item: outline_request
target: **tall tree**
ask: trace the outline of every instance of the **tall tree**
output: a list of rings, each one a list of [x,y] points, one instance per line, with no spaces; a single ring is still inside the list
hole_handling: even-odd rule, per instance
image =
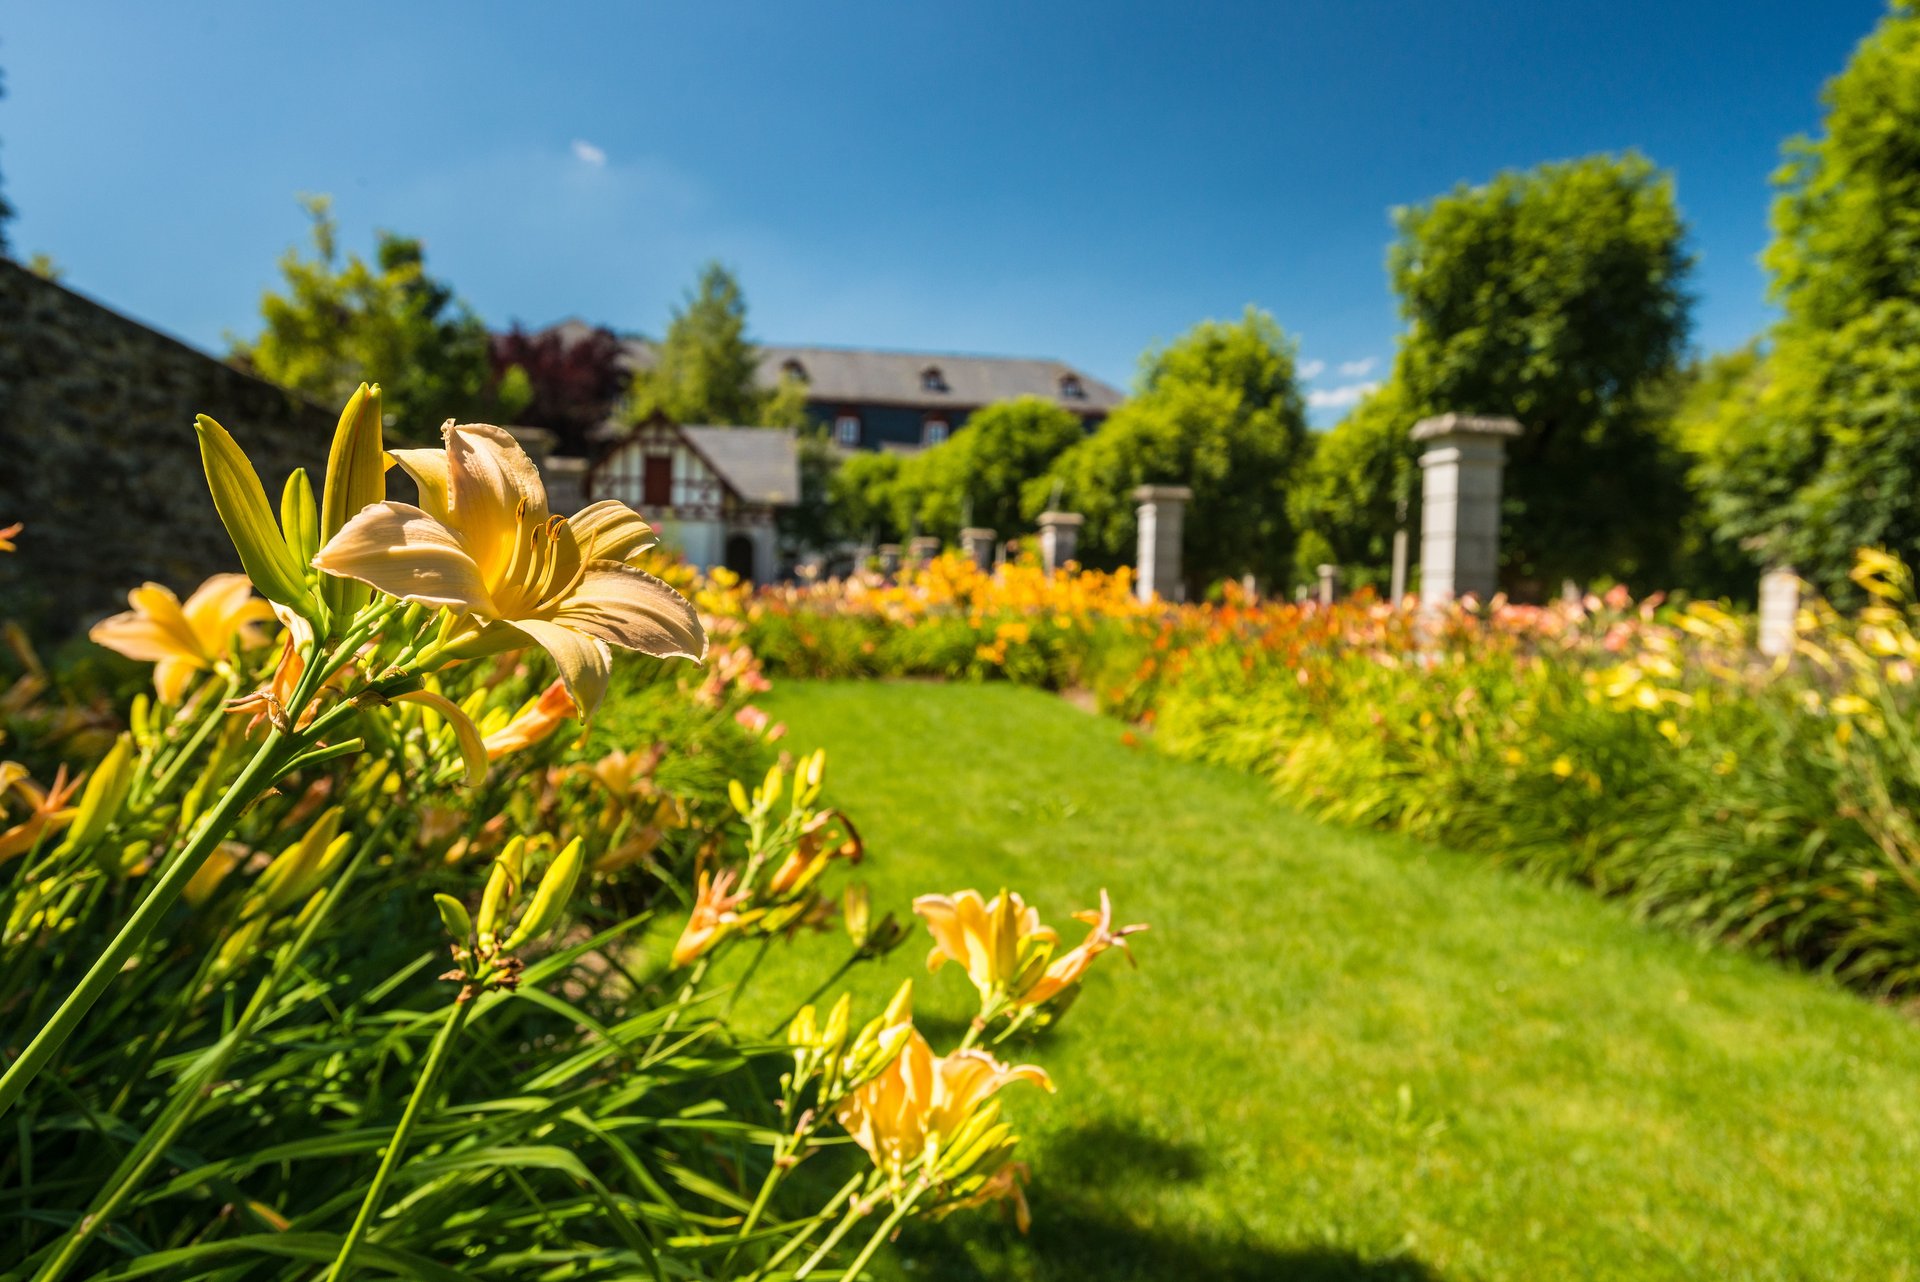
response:
[[[1847,594],[1846,572],[1857,546],[1883,545],[1910,557],[1920,555],[1920,15],[1908,0],[1898,0],[1826,89],[1823,134],[1789,142],[1773,216],[1775,237],[1765,257],[1783,313],[1764,367],[1753,379],[1746,407],[1711,444],[1701,468],[1722,538],[1740,542],[1771,563],[1788,563],[1835,594]]]
[[[1284,493],[1308,446],[1304,408],[1295,373],[1295,346],[1269,314],[1251,308],[1236,322],[1204,321],[1169,347],[1144,355],[1135,395],[1115,411],[1094,434],[1062,454],[1048,474],[1026,484],[1025,512],[1035,514],[1059,486],[1065,505],[1084,514],[1083,551],[1090,564],[1120,564],[1132,558],[1137,531],[1132,489],[1146,483],[1182,484],[1195,492],[1185,525],[1184,570],[1194,585],[1249,572],[1271,579],[1289,572],[1294,536],[1285,508]]]
[[[629,402],[631,415],[637,422],[659,414],[683,424],[749,425],[798,427],[804,425],[804,391],[785,378],[775,389],[763,389],[758,381],[759,350],[747,335],[747,301],[737,278],[719,262],[703,266],[696,283],[673,313],[666,335],[657,348],[653,366],[636,374]]]
[[[1395,214],[1398,239],[1389,254],[1389,271],[1407,327],[1394,372],[1415,415],[1447,411],[1513,415],[1526,433],[1509,447],[1503,541],[1503,580],[1508,588],[1537,594],[1566,577],[1658,577],[1671,529],[1687,502],[1683,464],[1645,413],[1645,393],[1675,369],[1687,333],[1689,300],[1682,286],[1691,265],[1670,179],[1639,154],[1591,157],[1507,174]]]
[[[1022,489],[1031,478],[1043,474],[1061,454],[1087,437],[1081,418],[1052,401],[1028,396],[992,404],[970,415],[964,426],[945,442],[912,458],[918,501],[915,515],[920,531],[952,540],[967,522],[1011,537],[1023,528]]]
[[[280,260],[284,291],[267,290],[262,299],[263,331],[253,341],[234,341],[233,358],[261,375],[327,403],[342,402],[361,381],[380,381],[393,430],[410,439],[430,439],[446,418],[472,419],[493,409],[487,335],[484,325],[445,283],[427,275],[421,241],[380,231],[373,264],[354,254],[340,255],[336,226],[327,197],[312,197],[303,202],[312,222],[312,257],[290,248]]]
[[[1401,385],[1391,381],[1367,396],[1325,436],[1320,438],[1287,495],[1288,514],[1300,532],[1293,573],[1296,583],[1311,583],[1320,563],[1339,564],[1346,585],[1385,588],[1389,581],[1394,530],[1417,527],[1419,480],[1415,447],[1408,434],[1415,420]]]
[[[7,223],[14,217],[15,211],[4,195],[0,193],[0,256],[6,255],[9,251],[9,246],[6,230]],[[4,76],[0,74],[0,100],[5,97]]]

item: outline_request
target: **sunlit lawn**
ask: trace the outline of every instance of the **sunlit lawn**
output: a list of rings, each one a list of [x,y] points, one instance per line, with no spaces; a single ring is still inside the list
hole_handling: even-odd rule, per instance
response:
[[[1110,886],[1123,920],[1151,920],[1138,972],[1106,965],[1060,1031],[1028,1052],[1054,1072],[1059,1094],[1011,1093],[1006,1103],[1029,1137],[1035,1227],[1024,1240],[988,1213],[910,1230],[883,1267],[889,1277],[933,1279],[1914,1278],[1920,1253],[1920,1025],[1820,982],[1643,928],[1581,890],[1545,888],[1463,854],[1316,824],[1278,807],[1255,780],[1126,745],[1121,727],[1043,694],[1004,686],[784,683],[765,706],[790,725],[792,746],[829,749],[829,798],[857,817],[869,842],[875,900],[901,907],[918,891],[1015,886],[1076,937],[1067,915]],[[789,956],[776,949],[747,1003],[764,1019],[820,974],[838,940],[806,940]],[[951,970],[924,982],[919,1006],[941,1044],[969,1013],[967,983]],[[925,933],[854,983],[872,1004],[924,962]]]

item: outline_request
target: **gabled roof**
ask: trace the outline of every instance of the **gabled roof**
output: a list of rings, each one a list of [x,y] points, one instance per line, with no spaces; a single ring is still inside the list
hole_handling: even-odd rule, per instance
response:
[[[1048,359],[870,350],[827,347],[762,346],[758,380],[772,386],[792,363],[798,365],[807,383],[809,400],[896,404],[928,408],[948,406],[971,408],[1026,395],[1050,399],[1070,409],[1106,413],[1124,399],[1119,390],[1062,362]],[[1077,397],[1065,395],[1065,387],[1076,383],[1084,395]],[[945,391],[929,388],[930,375],[936,374]]]
[[[757,380],[764,388],[776,387],[783,373],[796,363],[807,382],[809,401],[899,405],[931,410],[943,407],[971,409],[1029,394],[1051,400],[1073,411],[1107,414],[1125,398],[1118,389],[1061,361],[1049,359],[809,346],[761,345]],[[651,339],[623,339],[623,364],[635,371],[653,368],[657,355]],[[928,371],[936,371],[946,391],[929,390]],[[1065,394],[1069,384],[1077,384],[1083,396]],[[568,321],[555,328],[579,326],[579,322]]]
[[[795,432],[786,429],[728,426],[681,426],[681,431],[690,446],[711,466],[742,501],[782,506],[796,504],[801,497]]]

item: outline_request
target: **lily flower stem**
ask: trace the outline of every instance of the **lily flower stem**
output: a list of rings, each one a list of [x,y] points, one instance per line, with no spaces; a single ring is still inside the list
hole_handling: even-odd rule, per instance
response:
[[[841,1188],[811,1220],[807,1222],[807,1227],[795,1234],[764,1264],[749,1275],[749,1282],[762,1277],[776,1269],[806,1244],[816,1230],[829,1219],[840,1204],[855,1195],[867,1178],[865,1174],[857,1175]]]
[[[231,677],[226,681],[224,695],[212,701],[210,708],[203,711],[201,722],[164,767],[159,777],[130,801],[129,805],[136,805],[149,798],[169,796],[183,769],[196,758],[205,741],[224,721],[224,703],[235,694],[239,685],[237,677]]]
[[[474,1004],[469,1001],[457,1001],[436,1037],[408,1103],[389,1141],[372,1183],[328,1273],[325,1282],[342,1282],[349,1277],[353,1257],[379,1208],[387,1187],[403,1153],[420,1110],[434,1083],[459,1032]]]
[[[856,949],[846,960],[795,1005],[794,1009],[783,1019],[772,1026],[765,1035],[769,1038],[777,1036],[790,1026],[800,1009],[815,1002],[855,966],[865,959],[865,953]]]
[[[270,730],[261,746],[218,803],[201,817],[184,849],[168,863],[151,889],[75,988],[0,1079],[0,1117],[4,1115],[57,1052],[179,898],[192,877],[239,820],[248,806],[278,778],[288,740],[279,730]]]
[[[924,1184],[918,1184],[904,1200],[899,1203],[882,1223],[842,1276],[842,1282],[855,1282],[870,1259],[910,1212],[924,1188]]]
[[[789,1159],[801,1141],[801,1137],[784,1136],[775,1145],[767,1174],[756,1198],[745,1218],[733,1244],[722,1262],[721,1275],[725,1276],[745,1239],[752,1233],[771,1198],[773,1192],[786,1170]]]
[[[187,1069],[161,1117],[120,1164],[72,1232],[61,1243],[61,1251],[35,1274],[32,1282],[59,1282],[97,1232],[107,1225],[209,1099],[208,1084],[220,1079],[278,994],[280,984],[291,973],[333,910],[344,898],[354,878],[384,837],[398,811],[388,808],[335,879],[319,909],[311,915],[298,935],[282,948],[229,1033],[210,1050],[210,1057]]]
[[[155,882],[90,969],[0,1079],[0,1116],[4,1116],[77,1028],[133,956],[139,951],[180,897],[189,881],[236,825],[245,811],[279,779],[288,761],[298,757],[330,729],[353,712],[350,705],[342,705],[317,718],[308,729],[288,732],[273,728],[215,806],[200,817],[184,847],[162,866]],[[303,708],[359,644],[352,633],[328,662],[309,664],[296,693],[295,705]],[[380,617],[372,611],[357,631],[370,632]]]
[[[647,1052],[648,1058],[656,1053],[668,1035],[677,1025],[679,1017],[703,980],[711,963],[712,953],[698,960]]]

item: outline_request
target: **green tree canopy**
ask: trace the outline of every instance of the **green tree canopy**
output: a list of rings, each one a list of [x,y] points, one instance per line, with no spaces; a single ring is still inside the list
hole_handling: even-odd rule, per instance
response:
[[[916,503],[912,516],[920,531],[952,541],[965,524],[993,529],[1003,537],[1013,537],[1025,528],[1022,506],[1023,485],[1044,473],[1061,454],[1086,438],[1081,418],[1050,400],[1028,396],[992,404],[978,411],[946,442],[911,458],[906,470],[911,476]]]
[[[1318,564],[1330,562],[1341,566],[1346,586],[1386,588],[1390,575],[1392,540],[1396,528],[1417,529],[1419,479],[1415,448],[1409,434],[1415,419],[1400,385],[1391,381],[1364,398],[1333,430],[1319,439],[1287,495],[1288,513],[1300,535],[1295,557],[1294,578],[1299,584],[1313,581]]]
[[[828,485],[835,526],[839,536],[855,542],[879,542],[898,541],[903,535],[903,527],[896,522],[894,493],[904,459],[901,455],[881,452],[858,452],[846,456],[832,472]]]
[[[637,374],[630,389],[629,412],[636,423],[660,414],[682,424],[748,425],[799,427],[806,423],[804,386],[789,378],[770,391],[761,388],[757,380],[759,350],[747,335],[747,302],[737,277],[718,262],[706,264],[680,306],[675,308],[664,339],[658,344],[654,366]]]
[[[1920,17],[1907,0],[1898,0],[1824,92],[1826,111],[1821,137],[1790,141],[1774,211],[1775,238],[1765,257],[1784,316],[1772,335],[1772,352],[1741,393],[1738,412],[1706,446],[1699,472],[1708,489],[1719,534],[1844,596],[1853,551],[1862,545],[1883,545],[1910,557],[1920,554]]]
[[[1135,396],[1118,408],[1094,434],[1061,455],[1050,472],[1026,485],[1024,509],[1030,516],[1044,506],[1057,482],[1065,506],[1086,516],[1081,552],[1090,564],[1119,564],[1132,559],[1136,536],[1133,488],[1146,483],[1185,484],[1195,492],[1185,526],[1184,566],[1189,583],[1197,584],[1249,572],[1272,579],[1289,571],[1294,537],[1283,500],[1287,485],[1306,450],[1307,428],[1295,371],[1295,346],[1269,314],[1250,308],[1239,322],[1204,321],[1170,347],[1145,354]]]
[[[1509,449],[1503,545],[1507,587],[1538,593],[1568,576],[1583,580],[1603,576],[1659,578],[1672,531],[1687,503],[1683,463],[1645,413],[1646,391],[1673,372],[1687,333],[1685,229],[1668,178],[1639,154],[1593,157],[1502,174],[1483,187],[1464,186],[1423,206],[1399,210],[1388,269],[1407,325],[1393,375],[1415,416],[1446,411],[1513,415],[1527,430]]]
[[[350,253],[342,262],[329,199],[315,196],[304,203],[312,222],[313,257],[290,248],[280,261],[284,291],[267,290],[262,299],[263,330],[255,340],[234,342],[234,358],[267,378],[328,404],[343,403],[361,381],[380,381],[393,429],[407,439],[430,439],[447,418],[471,419],[493,410],[486,328],[447,285],[427,275],[420,241],[381,231],[374,264]]]
[[[7,223],[14,217],[14,210],[3,194],[0,194],[0,256],[6,255],[9,251],[6,228]],[[4,85],[4,78],[0,76],[0,98],[4,98],[5,94]]]

